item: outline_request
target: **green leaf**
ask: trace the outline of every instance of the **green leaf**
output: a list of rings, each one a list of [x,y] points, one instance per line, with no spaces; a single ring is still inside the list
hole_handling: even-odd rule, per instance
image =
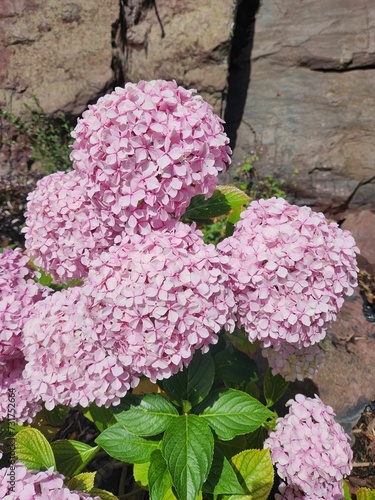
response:
[[[236,327],[233,333],[226,333],[227,338],[235,348],[247,355],[252,356],[257,350],[259,346],[259,340],[252,343],[249,341],[248,336],[245,331],[241,328]]]
[[[100,497],[101,500],[119,500],[118,497],[111,493],[105,490],[103,490],[99,488],[92,488],[89,493],[91,497],[96,497],[96,496]]]
[[[96,472],[84,472],[86,473],[79,474],[71,478],[67,481],[66,485],[70,490],[74,490],[89,493],[94,487],[94,483]],[[64,473],[59,470],[60,473],[64,474]]]
[[[247,448],[254,449],[262,449],[265,440],[268,436],[268,432],[267,428],[263,427],[260,427],[251,433],[247,436]]]
[[[168,469],[167,464],[160,451],[161,450],[157,450],[152,453],[148,475],[150,493],[150,497],[154,500],[174,500],[176,498],[172,490],[172,480],[171,475]]]
[[[124,462],[133,463],[144,463],[149,461],[152,452],[160,447],[160,440],[156,437],[152,438],[148,437],[141,437],[129,431],[120,424],[119,423],[113,425],[102,432],[95,441],[99,445],[112,457]]]
[[[93,422],[100,432],[102,432],[106,429],[117,422],[114,416],[112,411],[104,407],[99,407],[93,402],[88,409],[83,409],[83,413],[86,418],[92,422]]]
[[[212,465],[207,479],[202,488],[203,492],[215,495],[224,494],[244,494],[244,490],[239,483],[236,475],[230,463],[217,446],[215,446]]]
[[[233,210],[232,211],[229,215],[227,221],[225,232],[225,236],[228,237],[232,236],[234,232],[235,224],[239,221],[241,217],[240,216],[245,207],[241,206]]]
[[[36,429],[28,427],[19,431],[15,437],[16,443],[16,453],[18,458],[28,469],[37,471],[46,470],[52,467],[56,470],[56,465],[54,455],[50,444],[40,431]]]
[[[58,440],[51,443],[51,446],[55,457],[57,469],[60,473],[66,476],[75,476],[81,472],[92,459],[93,459],[100,449],[100,446],[92,447],[87,444],[73,440]]]
[[[364,488],[360,488],[356,493],[357,500],[375,500],[375,490],[373,489]]]
[[[245,489],[245,494],[239,495],[224,496],[222,500],[263,500],[267,499],[273,486],[274,472],[269,450],[246,450],[232,458],[231,462],[241,485]]]
[[[282,397],[286,390],[289,384],[281,375],[273,376],[270,368],[268,368],[264,380],[264,394],[266,401],[267,407],[271,407]]]
[[[200,406],[195,410],[199,413],[199,418],[204,419],[216,433],[219,439],[226,440],[233,439],[235,436],[252,432],[262,425],[267,419],[273,417],[273,413],[269,410],[257,400],[244,392],[232,389],[220,389],[212,392]]]
[[[64,423],[65,422],[69,412],[69,408],[65,406],[59,405],[52,410],[46,410],[44,407],[42,411],[44,420],[48,425],[50,425],[54,427],[61,427]]]
[[[173,484],[180,499],[187,500],[195,500],[199,493],[205,480],[207,479],[212,462],[214,446],[214,441],[212,433],[208,425],[196,415],[190,414],[180,416],[174,420],[165,432],[162,442],[161,451],[166,462],[171,475]]]
[[[203,355],[198,349],[195,353],[189,365],[175,375],[163,381],[161,385],[163,389],[172,401],[182,407],[183,401],[188,401],[194,406],[203,400],[209,392],[213,383],[215,375],[215,368],[213,359],[210,353]]]
[[[215,365],[215,375],[223,380],[228,387],[233,385],[240,386],[259,379],[256,363],[245,354],[233,348],[221,351],[215,355],[214,359]]]
[[[133,475],[135,480],[142,488],[147,489],[148,489],[148,471],[150,466],[150,462],[144,462],[146,463],[138,464],[134,464],[133,469]],[[154,453],[159,450],[156,450]]]
[[[242,206],[250,201],[250,198],[241,190],[233,186],[218,186],[210,198],[206,200],[204,195],[196,195],[191,201],[189,206],[185,212],[184,217],[195,221],[211,219],[228,213],[232,210]]]
[[[343,489],[344,495],[344,499],[347,500],[351,500],[351,496],[348,484],[347,485],[346,481],[342,480]]]
[[[153,436],[162,433],[179,414],[176,408],[161,395],[149,393],[144,395],[130,395],[125,397],[119,406],[113,408],[115,419],[131,432],[140,436]]]

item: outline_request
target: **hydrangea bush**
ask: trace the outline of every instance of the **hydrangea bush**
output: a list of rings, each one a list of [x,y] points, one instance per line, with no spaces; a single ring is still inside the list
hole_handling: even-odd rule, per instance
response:
[[[12,466],[17,486],[9,485],[10,467],[0,470],[0,493],[6,498],[117,498],[95,487],[93,473],[82,472],[101,449],[117,460],[134,464],[134,479],[149,491],[151,500],[172,499],[187,500],[218,495],[268,499],[273,485],[274,465],[281,481],[277,498],[342,498],[344,478],[350,473],[352,456],[347,435],[333,419],[333,411],[320,400],[299,395],[288,403],[289,415],[279,419],[273,407],[286,390],[287,381],[313,376],[323,356],[327,328],[356,284],[356,245],[351,235],[309,208],[294,206],[280,198],[252,201],[235,187],[215,185],[231,157],[222,122],[200,96],[171,82],[160,80],[127,85],[105,96],[83,113],[73,133],[72,173],[58,172],[42,179],[29,197],[25,227],[26,251],[5,249],[0,258],[0,372],[0,417],[16,426],[17,466]],[[49,442],[40,430],[41,419],[59,427],[68,408],[77,408],[99,428],[94,446],[67,439]],[[205,243],[196,223],[225,213],[228,217],[227,237],[216,246]],[[261,388],[256,362],[252,358],[258,346],[271,365]],[[9,390],[15,395],[15,410],[9,419]],[[154,389],[143,390],[147,378]],[[12,451],[5,446],[4,462]],[[6,443],[13,442],[8,432]]]

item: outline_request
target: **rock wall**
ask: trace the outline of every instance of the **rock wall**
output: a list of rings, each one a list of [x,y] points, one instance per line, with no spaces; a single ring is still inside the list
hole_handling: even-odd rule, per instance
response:
[[[295,177],[299,202],[337,211],[366,204],[375,208],[375,113],[375,3],[371,0],[328,0],[322,3],[311,0],[268,0],[262,2],[257,15],[252,60],[251,79],[242,123],[238,133],[234,160],[239,161],[255,146],[264,146],[266,150],[259,164],[263,172],[274,172],[290,183],[296,168],[301,172]]]

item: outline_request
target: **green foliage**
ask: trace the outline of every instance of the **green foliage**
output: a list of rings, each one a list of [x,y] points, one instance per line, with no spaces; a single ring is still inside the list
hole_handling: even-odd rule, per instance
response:
[[[56,464],[54,454],[50,444],[40,431],[34,428],[27,427],[19,431],[16,436],[16,453],[18,458],[28,469],[35,470],[46,470],[52,467],[56,470]]]
[[[31,159],[40,166],[48,174],[58,171],[67,171],[71,170],[71,161],[69,160],[70,150],[69,144],[73,141],[70,134],[74,126],[74,120],[65,113],[61,113],[56,117],[51,116],[44,112],[40,105],[39,101],[35,95],[32,95],[32,104],[24,103],[25,112],[22,116],[18,116],[6,111],[0,109],[0,117],[15,129],[18,134],[25,136],[27,143],[31,150]]]

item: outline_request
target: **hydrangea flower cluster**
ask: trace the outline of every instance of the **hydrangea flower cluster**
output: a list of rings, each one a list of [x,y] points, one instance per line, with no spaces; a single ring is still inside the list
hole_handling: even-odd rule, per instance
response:
[[[140,376],[145,375],[152,381],[169,377],[188,364],[196,349],[207,350],[208,345],[216,342],[218,332],[224,327],[232,332],[235,326],[232,311],[234,304],[233,293],[226,286],[227,276],[223,271],[215,246],[204,244],[201,232],[183,223],[172,222],[162,231],[155,231],[146,235],[125,236],[122,243],[99,255],[93,262],[84,286],[69,289],[55,294],[34,310],[33,318],[25,325],[25,355],[28,362],[24,372],[31,381],[32,390],[42,398],[49,409],[58,404],[85,406],[93,401],[100,405],[117,404],[131,386],[135,386]]]
[[[218,173],[225,170],[230,158],[229,140],[223,130],[222,121],[205,101],[192,90],[187,90],[177,85],[174,81],[155,80],[149,82],[127,83],[124,88],[117,88],[111,94],[101,97],[95,105],[91,105],[83,114],[72,134],[75,139],[71,156],[74,169],[82,175],[90,199],[104,224],[117,230],[121,228],[130,233],[139,232],[144,233],[161,227],[173,216],[178,219],[184,212],[193,196],[204,193],[208,198],[215,189]]]
[[[297,380],[302,381],[306,378],[313,378],[322,362],[324,354],[324,348],[321,341],[320,343],[311,345],[307,347],[300,347],[286,343],[273,347],[262,349],[262,355],[268,359],[269,366],[271,367],[273,375],[280,374],[286,381],[293,381]]]
[[[20,249],[13,250],[7,247],[0,256],[0,419],[6,419],[8,414],[8,388],[13,387],[18,399],[15,411],[15,419],[20,422],[31,421],[40,407],[31,393],[28,381],[23,378],[22,372],[25,365],[23,350],[24,345],[23,332],[24,326],[37,302],[41,301],[50,294],[51,290],[36,283],[32,278],[34,273],[28,264],[29,258],[24,255]]]
[[[115,230],[102,224],[99,217],[92,208],[87,196],[84,184],[76,172],[72,171],[68,173],[58,172],[45,177],[39,181],[35,190],[28,195],[28,203],[25,215],[26,225],[24,229],[27,250],[35,265],[51,275],[56,283],[62,283],[83,278],[87,275],[89,263],[97,254],[113,245],[117,234]]]
[[[234,234],[219,244],[218,248],[229,260],[228,266],[231,278],[231,286],[235,294],[238,310],[237,316],[239,324],[245,329],[251,342],[258,339],[264,347],[272,346],[277,347],[286,342],[297,347],[307,347],[320,341],[325,337],[328,323],[334,320],[345,298],[350,295],[357,283],[357,270],[355,253],[359,251],[351,234],[340,229],[336,223],[328,224],[323,214],[314,212],[308,207],[291,206],[285,199],[272,198],[252,202],[249,208],[241,214],[241,220],[236,224]]]
[[[16,464],[15,468],[16,478],[14,491],[8,491],[9,486],[8,479],[9,468],[0,469],[0,498],[7,500],[52,500],[101,500],[98,496],[92,497],[86,493],[77,491],[73,491],[67,488],[64,484],[65,477],[57,472],[54,472],[52,468],[42,472],[30,471],[22,464]]]
[[[270,448],[272,460],[277,468],[278,474],[286,483],[291,495],[295,489],[303,492],[303,498],[321,498],[327,500],[337,500],[343,498],[342,479],[350,473],[353,454],[348,441],[348,437],[341,426],[334,419],[334,413],[331,407],[324,405],[318,397],[310,398],[298,394],[295,399],[288,401],[289,411],[285,417],[277,419],[276,429],[270,433],[264,444],[264,448]],[[290,497],[284,495],[284,499]]]

